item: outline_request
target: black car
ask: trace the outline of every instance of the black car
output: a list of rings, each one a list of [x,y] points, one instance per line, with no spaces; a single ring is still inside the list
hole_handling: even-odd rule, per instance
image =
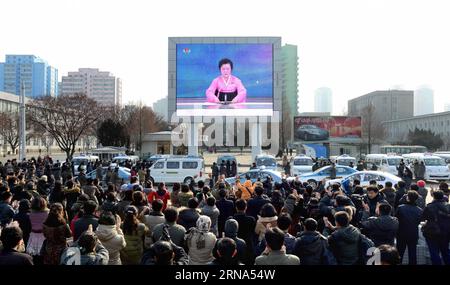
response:
[[[295,136],[296,139],[308,141],[323,140],[327,140],[329,137],[329,132],[314,125],[303,125],[296,129]]]

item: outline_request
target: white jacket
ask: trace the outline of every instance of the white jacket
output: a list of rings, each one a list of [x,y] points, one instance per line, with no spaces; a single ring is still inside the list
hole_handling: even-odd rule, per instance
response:
[[[126,242],[122,230],[117,228],[115,225],[98,225],[96,232],[95,232],[101,242],[108,251],[109,253],[109,261],[108,265],[121,265],[120,255],[120,251],[126,246]]]

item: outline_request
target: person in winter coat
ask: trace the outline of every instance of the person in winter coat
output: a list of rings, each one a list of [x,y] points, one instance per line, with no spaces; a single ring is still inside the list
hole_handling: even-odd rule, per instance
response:
[[[140,219],[145,215],[150,213],[150,210],[149,205],[145,196],[144,192],[140,191],[131,191],[133,192],[132,197],[133,202],[129,205],[131,205],[135,206],[138,210],[138,218]]]
[[[21,229],[14,223],[16,225],[11,225],[1,230],[0,241],[1,248],[0,255],[0,266],[7,265],[13,265],[26,266],[33,265],[33,261],[31,256],[27,254],[22,252],[25,246],[23,241],[23,237]]]
[[[220,191],[219,189],[219,199],[216,203],[216,205],[219,211],[218,221],[217,226],[218,224],[218,233],[221,237],[224,230],[225,221],[234,214],[234,203],[230,200],[227,199],[227,192],[225,189],[221,189]]]
[[[238,189],[239,189],[241,193],[241,197],[240,198],[245,200],[247,201],[254,196],[254,189],[252,183],[249,176],[247,176],[245,181],[244,184],[240,184]]]
[[[207,265],[226,266],[232,266],[243,265],[239,260],[238,255],[238,251],[236,241],[227,237],[225,237],[218,240],[217,241],[213,251],[214,251],[214,260]]]
[[[109,255],[108,251],[102,244],[98,239],[97,235],[93,232],[92,226],[89,226],[88,230],[83,233],[80,237],[78,241],[73,244],[72,246],[65,249],[61,257],[60,265],[108,265],[109,259]]]
[[[75,185],[73,181],[69,180],[66,184],[66,187],[63,192],[66,200],[66,208],[68,211],[69,220],[72,220],[74,216],[70,210],[77,200],[80,195],[81,195],[81,191],[79,187]]]
[[[213,164],[211,168],[212,170],[212,178],[211,176],[213,183],[216,183],[218,179],[219,175],[219,168],[216,163],[217,162],[213,162]]]
[[[247,208],[246,213],[251,216],[253,216],[256,220],[259,214],[261,209],[265,204],[270,203],[270,199],[269,199],[263,195],[264,189],[261,187],[257,187],[256,186],[255,191],[256,196],[248,201],[247,204]]]
[[[298,257],[294,255],[288,254],[283,250],[285,234],[283,231],[276,227],[268,228],[264,236],[267,243],[267,247],[265,251],[261,255],[257,257],[255,261],[255,265],[299,265],[300,261]]]
[[[254,254],[253,250],[255,231],[256,222],[255,218],[246,214],[246,209],[247,205],[246,201],[242,199],[238,199],[235,203],[236,213],[233,217],[238,223],[238,231],[237,236],[245,241],[247,248],[246,256],[246,260],[248,261],[247,265],[254,263]]]
[[[224,160],[223,159],[219,167],[219,171],[220,175],[222,175],[226,176],[227,174],[227,170],[226,165]]]
[[[399,164],[396,168],[398,173],[397,174],[398,177],[403,178],[405,168],[405,164],[402,158]]]
[[[159,198],[162,202],[163,200],[163,206],[162,211],[164,211],[165,210],[167,206],[168,200],[170,200],[170,194],[166,187],[164,183],[159,183],[157,191],[153,191],[148,194],[148,202],[151,203],[155,200]]]
[[[216,202],[215,198],[213,196],[206,198],[206,203],[201,209],[201,215],[203,215],[208,216],[211,220],[211,232],[215,234],[217,236],[219,235],[218,226],[218,218],[220,214],[219,210],[216,206]]]
[[[198,209],[199,203],[197,199],[195,198],[190,198],[188,202],[188,208],[183,208],[185,209],[180,210],[177,223],[182,226],[187,230],[188,230],[196,225],[196,222],[200,215],[200,210]]]
[[[418,232],[418,227],[420,223],[423,210],[417,206],[416,202],[419,196],[417,192],[409,190],[407,194],[406,203],[401,205],[397,209],[396,216],[399,222],[399,227],[397,233],[397,246],[400,256],[401,260],[402,260],[407,246],[408,250],[409,265],[417,265],[417,257],[416,253],[419,235]]]
[[[27,245],[26,252],[32,256],[35,264],[41,264],[42,262],[41,250],[45,239],[43,232],[43,225],[48,215],[47,200],[41,197],[39,198],[34,198],[31,203],[31,211],[30,215],[31,229],[30,237]]]
[[[393,186],[391,182],[390,181],[386,181],[388,182],[385,182],[385,186],[384,188],[380,190],[380,192],[385,198],[388,203],[393,207],[395,207],[395,203],[396,189],[391,186]]]
[[[103,212],[99,219],[99,224],[95,232],[99,240],[106,249],[108,251],[109,257],[108,265],[121,265],[120,253],[122,249],[126,248],[126,241],[120,225],[121,224],[120,217],[109,212]]]
[[[258,242],[262,240],[264,237],[266,230],[271,227],[276,227],[277,225],[277,221],[278,217],[275,209],[272,204],[269,203],[264,205],[261,209],[260,214],[258,217],[255,228],[255,233],[258,238]]]
[[[184,239],[186,231],[184,227],[176,223],[178,216],[178,210],[173,207],[168,207],[164,212],[165,223],[160,224],[156,225],[153,229],[152,235],[152,239],[153,243],[160,241],[163,236],[163,232],[166,231],[170,236],[171,241],[177,246],[184,246]]]
[[[186,236],[186,246],[188,249],[189,265],[205,265],[214,260],[212,253],[217,239],[215,235],[210,232],[210,228],[211,222],[210,218],[206,216],[200,216],[196,222],[196,227],[190,228]]]
[[[111,212],[113,215],[118,214],[118,202],[116,196],[116,192],[110,191],[112,192],[107,192],[106,197],[106,199],[101,206],[102,213],[103,212]]]
[[[450,266],[450,252],[449,248],[450,236],[450,210],[448,202],[444,199],[444,193],[440,190],[436,191],[432,192],[433,201],[426,206],[422,215],[421,220],[426,222],[422,228],[423,234],[425,238],[430,252],[431,260],[433,265],[441,265],[443,263]]]
[[[25,244],[27,244],[31,232],[31,228],[32,228],[30,219],[31,207],[31,203],[30,201],[26,199],[22,199],[19,203],[18,213],[14,215],[14,221],[18,222],[23,234],[23,239]]]
[[[378,217],[369,217],[369,207],[366,205],[361,223],[362,228],[364,233],[375,243],[375,247],[384,244],[394,245],[394,241],[398,231],[399,223],[397,218],[389,215],[392,211],[392,207],[387,203],[382,203],[377,206],[376,212],[378,213]]]
[[[375,186],[371,186],[367,187],[367,194],[363,195],[364,203],[368,205],[369,209],[369,217],[376,216],[376,212],[377,204],[386,203],[388,203],[387,202],[384,197],[379,191],[379,189]]]
[[[224,232],[225,237],[232,239],[236,244],[236,248],[237,252],[236,259],[241,263],[248,264],[249,260],[247,258],[247,246],[245,241],[237,236],[239,227],[239,225],[237,221],[231,218],[226,221],[225,225]],[[214,257],[217,258],[217,242],[216,245],[213,251],[214,253]]]
[[[83,193],[87,194],[89,196],[90,200],[92,200],[98,204],[99,204],[97,197],[99,192],[98,188],[95,185],[94,187],[93,179],[91,178],[87,178],[86,181],[86,185],[85,185],[82,187]]]
[[[341,211],[336,213],[334,217],[337,229],[328,237],[328,241],[330,249],[336,259],[338,265],[354,265],[358,263],[359,259],[359,242],[361,234],[359,230],[355,227],[349,224],[350,219],[348,213]]]
[[[141,218],[141,221],[146,225],[148,229],[148,233],[145,239],[145,248],[149,248],[150,247],[152,243],[152,239],[151,238],[154,227],[160,224],[164,223],[165,219],[163,214],[162,211],[164,204],[162,200],[157,199],[152,202],[152,211]]]
[[[419,195],[416,201],[416,205],[423,210],[425,208],[426,204],[426,200],[419,194]],[[407,201],[407,193],[405,193],[398,203],[400,205],[405,204]],[[413,184],[411,185],[410,186],[410,190],[416,191],[418,194],[419,188],[417,184]]]
[[[233,160],[231,164],[231,175],[229,176],[233,177],[237,175],[238,174],[237,170],[237,166],[236,161]]]
[[[134,206],[128,206],[125,212],[125,218],[122,224],[122,230],[124,234],[126,245],[120,252],[120,257],[122,264],[127,265],[135,265],[140,264],[141,259],[144,249],[144,239],[146,235],[148,230],[145,224],[139,222],[138,217],[138,209]]]
[[[64,210],[63,206],[59,203],[55,203],[50,206],[50,211],[47,218],[44,223],[43,228],[43,233],[46,241],[44,246],[43,253],[43,263],[47,265],[58,265],[60,262],[60,257],[62,253],[67,247],[67,239],[72,236],[70,229],[64,217]]]
[[[428,190],[426,188],[426,184],[424,180],[419,180],[418,182],[417,180],[418,191],[417,191],[422,198],[426,201],[426,199],[428,195]]]
[[[400,204],[400,199],[405,195],[407,191],[406,189],[406,185],[404,181],[399,181],[397,185],[395,201],[395,203],[394,207],[397,208]]]
[[[278,217],[277,222],[277,227],[285,233],[284,243],[287,255],[288,254],[293,254],[294,250],[295,242],[295,237],[288,233],[290,227],[292,223],[292,220],[289,214],[285,213],[283,213]],[[266,243],[265,239],[263,238],[259,243],[257,248],[256,251],[256,255],[260,255],[265,249],[267,244]]]
[[[181,188],[181,192],[178,195],[178,201],[180,206],[183,207],[188,207],[188,202],[192,197],[193,199],[194,195],[192,191],[190,190],[189,185],[185,184],[182,184]]]
[[[0,226],[4,226],[8,224],[12,221],[15,214],[15,210],[14,209],[12,205],[11,207],[11,203],[13,196],[12,192],[6,191],[0,194],[1,199],[0,204]]]
[[[421,161],[418,165],[418,167],[416,179],[419,180],[423,180],[425,176],[426,168],[423,161]]]
[[[97,228],[98,224],[98,219],[96,215],[95,217],[95,212],[97,208],[97,204],[93,201],[92,200],[88,200],[83,204],[82,209],[82,216],[74,223],[74,227],[73,234],[74,241],[78,240],[82,233],[88,229],[89,225],[92,225],[94,232]]]
[[[172,187],[172,192],[170,194],[170,200],[173,207],[179,207],[181,206],[178,199],[178,194],[180,193],[181,185],[180,183],[174,183]]]
[[[317,231],[317,221],[311,218],[307,218],[304,223],[305,231],[301,232],[298,236],[295,241],[294,250],[294,254],[299,257],[301,265],[330,265],[334,264],[335,260],[328,248],[328,242],[326,237],[325,237]]]

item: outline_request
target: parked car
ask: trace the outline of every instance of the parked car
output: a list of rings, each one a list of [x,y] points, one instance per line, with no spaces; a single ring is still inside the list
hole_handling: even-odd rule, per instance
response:
[[[264,167],[257,169],[253,169],[241,174],[239,174],[240,180],[243,183],[248,175],[253,184],[255,182],[259,179],[263,182],[266,180],[267,176],[271,176],[273,184],[274,183],[276,182],[281,183],[282,179],[282,176],[280,172],[269,169],[266,169]],[[236,178],[235,177],[225,178],[226,183],[227,183],[233,186],[236,182]]]
[[[356,179],[360,181],[360,185],[363,187],[369,186],[371,180],[377,181],[377,184],[384,186],[387,181],[391,182],[394,185],[401,181],[402,179],[390,173],[381,171],[358,171],[343,178],[337,179],[329,180],[325,183],[325,187],[329,186],[338,182],[347,194],[351,194],[350,188],[354,180]]]
[[[296,129],[295,136],[295,138],[298,139],[306,141],[323,140],[325,140],[329,138],[329,132],[326,130],[320,128],[315,125],[303,125]]]
[[[299,176],[298,176],[300,181],[303,182],[314,183],[317,185],[318,182],[324,180],[322,179],[330,178],[331,170],[331,165],[329,165],[320,168],[313,172],[303,174]],[[356,172],[357,171],[353,168],[346,166],[336,165],[336,178],[342,178]]]
[[[131,175],[131,171],[129,168],[123,167],[119,167],[118,172],[120,180],[121,178],[126,183],[130,182]],[[96,170],[94,170],[86,174],[86,178],[90,178],[94,179],[97,178],[96,173],[97,173]],[[102,167],[103,171],[103,177],[102,182],[105,182],[106,178],[106,174],[108,167]],[[113,170],[115,169],[113,168],[112,168]]]

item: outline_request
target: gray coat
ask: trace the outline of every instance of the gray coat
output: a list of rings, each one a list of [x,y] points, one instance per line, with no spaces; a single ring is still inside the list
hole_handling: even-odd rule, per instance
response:
[[[216,235],[217,237],[218,235],[218,219],[220,212],[218,208],[214,205],[215,206],[210,206],[206,205],[202,208],[201,213],[201,215],[205,215],[209,217],[211,220],[211,227],[210,231]]]
[[[298,265],[300,264],[300,260],[297,256],[289,254],[287,254],[281,251],[272,251],[268,253],[270,254],[265,255],[261,255],[257,257],[255,261],[255,265]]]

